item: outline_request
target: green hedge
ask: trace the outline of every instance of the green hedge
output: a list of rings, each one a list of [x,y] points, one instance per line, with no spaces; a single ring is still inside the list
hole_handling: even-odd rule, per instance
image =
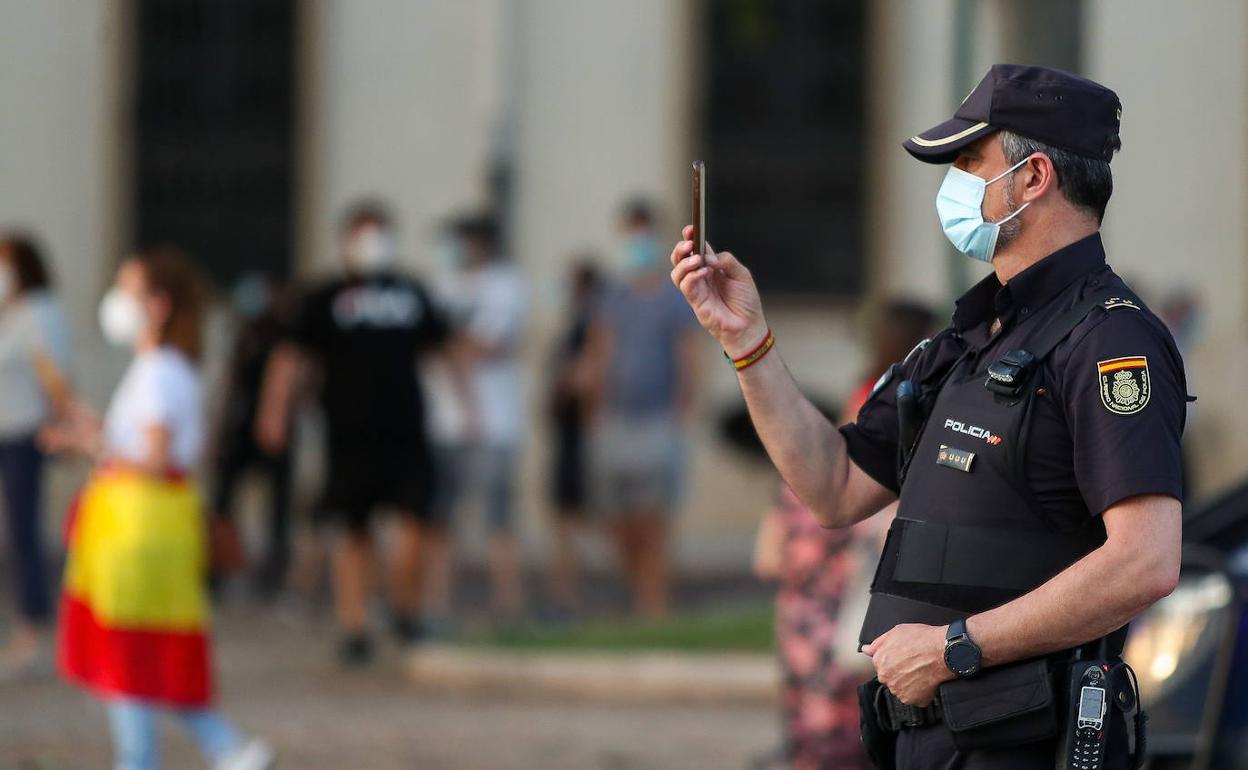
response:
[[[773,610],[770,604],[756,604],[677,615],[661,621],[646,622],[629,619],[599,620],[562,628],[540,628],[499,632],[482,640],[486,645],[514,649],[588,651],[625,651],[658,650],[766,652],[772,650],[773,632]]]

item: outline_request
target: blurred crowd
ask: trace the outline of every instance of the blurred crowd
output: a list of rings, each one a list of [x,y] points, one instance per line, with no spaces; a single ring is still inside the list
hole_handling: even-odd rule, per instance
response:
[[[306,286],[261,271],[243,275],[226,291],[212,291],[189,256],[170,246],[142,248],[124,259],[98,308],[99,333],[131,359],[103,412],[76,393],[70,328],[37,238],[17,231],[0,236],[0,479],[17,619],[0,649],[0,683],[52,668],[101,699],[108,711],[120,768],[158,768],[156,716],[171,710],[214,767],[241,770],[271,766],[275,754],[263,740],[249,736],[214,708],[208,609],[213,597],[242,586],[264,603],[311,592],[307,575],[328,574],[342,666],[360,667],[374,659],[378,619],[401,648],[457,637],[462,618],[457,602],[465,517],[476,517],[484,534],[491,624],[570,623],[586,614],[582,556],[587,536],[610,542],[636,617],[652,621],[669,613],[669,539],[684,487],[687,430],[699,385],[700,334],[691,311],[669,279],[668,251],[651,204],[639,198],[620,207],[613,273],[597,253],[569,255],[561,327],[544,358],[542,394],[526,394],[523,363],[532,298],[522,272],[504,250],[501,223],[487,210],[450,217],[439,227],[439,273],[421,278],[402,268],[393,216],[380,202],[362,201],[344,213],[339,226],[339,262],[333,274]],[[871,672],[857,649],[857,628],[890,512],[845,531],[827,531],[783,484],[757,532],[754,572],[776,584],[776,649],[781,666],[784,736],[776,767],[866,767],[857,732],[855,684]],[[934,315],[919,303],[901,300],[872,305],[859,384],[834,417],[851,421],[884,370],[935,329]],[[517,480],[527,439],[539,429],[551,438],[546,465],[547,553],[541,586],[529,586],[517,533]],[[49,549],[43,482],[46,461],[69,456],[87,457],[93,470],[67,515],[61,548]],[[229,352],[220,383],[202,374],[206,319],[229,316]],[[321,443],[315,503],[297,506],[298,447]],[[1164,304],[1168,321],[1187,341],[1195,337],[1199,310],[1192,298],[1177,294]],[[262,538],[242,536],[245,483],[265,486]],[[311,412],[323,428],[301,437]]]
[[[565,323],[550,353],[543,414],[531,416],[520,361],[531,304],[529,286],[502,247],[500,224],[489,211],[451,217],[441,228],[442,273],[424,280],[401,268],[392,215],[380,202],[362,201],[342,215],[336,274],[313,285],[293,286],[274,274],[248,273],[226,292],[212,292],[190,258],[171,245],[141,249],[124,259],[97,312],[102,337],[130,353],[130,364],[103,412],[77,396],[68,323],[37,239],[13,232],[0,239],[0,470],[18,619],[0,651],[0,679],[11,679],[47,667],[54,654],[60,672],[108,701],[119,751],[128,746],[134,767],[154,766],[150,705],[174,704],[210,758],[265,754],[209,708],[211,688],[206,621],[209,592],[246,582],[261,599],[281,597],[296,570],[295,534],[304,529],[324,548],[343,665],[363,666],[374,656],[373,606],[381,599],[396,643],[410,645],[455,634],[456,522],[466,510],[479,511],[487,534],[492,622],[504,627],[534,618],[566,622],[583,612],[580,552],[587,532],[612,541],[638,617],[659,618],[669,609],[668,533],[683,490],[684,428],[695,389],[695,318],[668,278],[667,253],[650,204],[638,199],[621,207],[617,236],[626,270],[609,276],[596,255],[580,254],[569,262]],[[551,553],[543,590],[528,592],[517,535],[517,477],[523,443],[540,419],[554,439],[548,470]],[[47,545],[42,479],[47,458],[77,455],[94,467],[66,519],[64,580],[53,580]],[[300,413],[319,412],[325,461],[318,497],[305,527],[294,503]],[[223,384],[212,393],[201,371],[206,320],[225,309],[234,331]],[[248,549],[238,516],[245,480],[267,486],[264,543]]]

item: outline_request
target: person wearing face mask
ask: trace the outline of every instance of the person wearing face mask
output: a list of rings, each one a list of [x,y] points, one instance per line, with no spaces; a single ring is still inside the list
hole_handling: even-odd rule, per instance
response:
[[[160,766],[157,718],[161,712],[173,713],[215,770],[263,770],[275,764],[275,752],[262,740],[247,737],[214,708],[206,574],[206,546],[198,492],[189,477],[199,459],[205,428],[197,363],[201,350],[201,290],[188,258],[173,247],[146,249],[125,260],[99,308],[101,331],[107,341],[134,354],[101,422],[83,407],[49,431],[48,443],[61,451],[77,451],[96,459],[96,465],[70,516],[58,635],[58,668],[65,679],[91,692],[106,703],[113,739],[116,769],[154,770]]]
[[[451,520],[470,490],[478,490],[488,535],[492,611],[497,621],[508,625],[520,620],[526,602],[516,524],[515,497],[516,475],[527,427],[523,380],[519,360],[528,314],[528,291],[522,274],[501,250],[499,222],[491,213],[464,214],[448,223],[444,245],[452,271],[438,285],[439,300],[453,316],[453,335],[448,347],[449,371],[430,372],[435,395],[438,478],[438,526],[430,539],[430,601],[435,625],[450,612],[452,563]]]
[[[285,450],[294,397],[306,362],[319,370],[320,394],[327,430],[328,470],[320,515],[336,527],[332,563],[335,610],[342,635],[338,656],[344,665],[359,666],[372,660],[372,643],[367,622],[369,590],[374,570],[371,522],[373,511],[382,505],[398,512],[388,589],[393,633],[400,645],[416,644],[424,635],[419,616],[421,550],[429,519],[433,473],[423,391],[417,375],[417,361],[440,348],[448,336],[448,323],[423,284],[399,272],[391,218],[379,204],[362,203],[349,210],[340,229],[344,274],[312,290],[303,301],[289,338],[278,344],[269,360],[256,426],[258,444],[270,454]]]
[[[672,249],[672,279],[731,360],[758,434],[790,488],[829,527],[847,527],[899,501],[858,638],[877,675],[860,690],[864,741],[879,766],[913,770],[958,766],[967,770],[1053,768],[1061,737],[1074,725],[1069,686],[1075,658],[1105,660],[1109,707],[1097,715],[1106,754],[1081,765],[1118,769],[1133,766],[1132,711],[1139,695],[1119,662],[1127,622],[1175,588],[1180,566],[1182,470],[1180,443],[1188,396],[1181,357],[1167,329],[1108,265],[1099,230],[1112,190],[1110,162],[1120,145],[1121,104],[1115,92],[1086,78],[1044,67],[995,64],[949,120],[904,142],[905,150],[923,163],[952,164],[936,196],[937,219],[954,247],[993,270],[957,301],[950,324],[881,376],[854,422],[837,430],[803,397],[784,365],[748,269],[727,251],[708,260],[683,239]]]
[[[51,612],[50,590],[40,522],[44,455],[36,438],[41,427],[62,412],[72,400],[67,381],[71,355],[68,325],[63,310],[51,291],[51,280],[36,242],[30,236],[14,233],[0,237],[0,473],[19,617],[4,648],[0,650],[0,682],[38,671],[48,663],[44,644]]]
[[[701,342],[693,316],[676,290],[666,283],[663,247],[656,236],[654,212],[648,202],[637,200],[624,205],[620,220],[625,279],[605,288],[591,324],[583,358],[573,376],[591,396],[591,505],[606,521],[616,542],[618,557],[629,582],[635,614],[649,620],[667,615],[669,587],[668,540],[671,518],[679,505],[683,483],[685,424],[692,416]]]

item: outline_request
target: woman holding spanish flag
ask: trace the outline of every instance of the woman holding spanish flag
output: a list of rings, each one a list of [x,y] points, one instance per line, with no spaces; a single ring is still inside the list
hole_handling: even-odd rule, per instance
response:
[[[115,393],[102,423],[83,408],[44,436],[53,447],[88,452],[99,459],[71,517],[58,642],[58,666],[63,676],[104,700],[109,713],[118,770],[153,770],[159,766],[156,720],[160,711],[173,712],[216,770],[258,770],[273,766],[275,754],[262,740],[246,738],[211,706],[213,696],[209,636],[209,608],[205,587],[205,539],[199,494],[188,474],[198,459],[204,432],[197,361],[200,352],[201,294],[196,275],[185,257],[173,248],[157,248],[140,252],[123,263],[100,308],[101,328],[108,341],[132,348],[135,355]]]

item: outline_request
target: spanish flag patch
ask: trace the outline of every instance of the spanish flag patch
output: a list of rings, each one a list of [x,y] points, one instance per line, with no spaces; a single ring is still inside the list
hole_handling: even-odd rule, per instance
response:
[[[1116,414],[1128,415],[1141,411],[1148,403],[1151,391],[1147,360],[1145,356],[1128,356],[1101,361],[1097,363],[1102,403],[1110,411]]]

